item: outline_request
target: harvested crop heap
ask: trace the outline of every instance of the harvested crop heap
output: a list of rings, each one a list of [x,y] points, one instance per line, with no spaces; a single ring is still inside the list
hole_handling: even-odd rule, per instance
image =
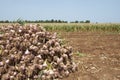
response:
[[[34,80],[38,79],[43,80],[51,80],[57,78],[62,78],[69,75],[69,73],[76,71],[77,67],[75,63],[73,62],[72,61],[72,49],[71,47],[67,47],[63,45],[62,46],[61,40],[57,38],[55,33],[53,34],[50,33],[44,30],[44,28],[36,25],[25,26],[21,26],[18,25],[14,26],[0,27],[0,32],[3,34],[0,34],[0,80],[23,80],[30,79]]]

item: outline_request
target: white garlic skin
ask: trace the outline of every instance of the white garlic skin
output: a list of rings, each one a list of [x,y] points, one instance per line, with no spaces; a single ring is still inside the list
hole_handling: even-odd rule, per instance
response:
[[[28,48],[25,52],[26,56],[28,54],[30,54],[30,50],[29,52]]]

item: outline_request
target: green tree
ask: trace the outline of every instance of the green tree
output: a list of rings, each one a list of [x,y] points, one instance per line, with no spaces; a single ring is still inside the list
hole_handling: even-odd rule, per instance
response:
[[[75,23],[76,23],[80,22],[76,20]]]
[[[51,19],[51,23],[55,22],[54,21],[54,19]]]
[[[63,21],[59,20],[58,19],[58,23],[61,23]]]
[[[90,20],[86,20],[85,23],[90,23]]]
[[[80,21],[80,23],[84,23],[84,21]]]

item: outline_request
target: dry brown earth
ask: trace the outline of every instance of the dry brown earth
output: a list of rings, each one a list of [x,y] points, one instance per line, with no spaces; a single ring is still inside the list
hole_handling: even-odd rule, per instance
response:
[[[70,44],[73,48],[75,53],[78,51],[77,53],[78,54],[74,54],[74,59],[78,64],[79,62],[78,71],[72,74],[68,77],[63,79],[64,80],[120,80],[120,34],[109,33],[97,32],[63,32],[59,34],[61,34],[62,38],[65,38],[68,43],[69,46]]]

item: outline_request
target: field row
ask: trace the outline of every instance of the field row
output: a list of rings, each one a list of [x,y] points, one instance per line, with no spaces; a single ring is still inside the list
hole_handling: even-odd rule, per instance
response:
[[[42,26],[44,26],[47,31],[61,31],[72,32],[70,31],[74,32],[78,31],[76,32],[81,31],[101,31],[116,32],[120,32],[120,24],[109,24],[111,23],[107,24],[97,24],[89,23],[91,24],[87,23],[89,24],[85,23],[87,24],[83,23],[36,23]],[[5,25],[9,25],[13,23],[7,23],[9,24],[5,23],[0,23],[0,26]],[[37,24],[35,23],[28,23],[26,24],[25,25],[33,24]]]
[[[65,31],[70,32],[73,31],[71,32],[82,31],[103,31],[116,32],[120,32],[120,24],[40,24],[42,25],[47,29],[45,30],[52,31]]]

